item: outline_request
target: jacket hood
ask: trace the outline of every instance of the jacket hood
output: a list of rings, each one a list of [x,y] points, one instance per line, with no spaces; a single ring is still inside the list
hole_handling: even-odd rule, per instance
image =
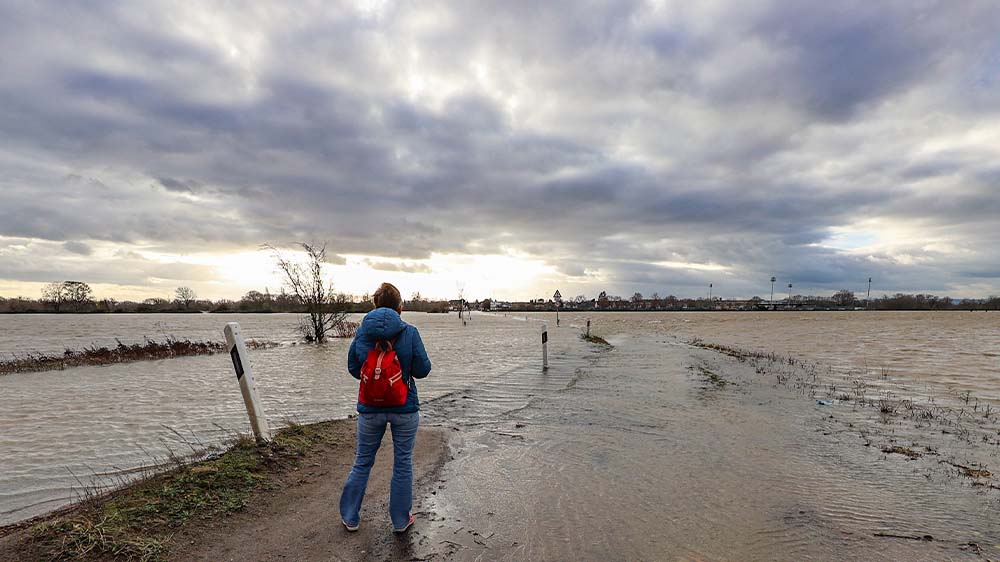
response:
[[[406,325],[396,311],[389,308],[382,307],[369,312],[362,321],[361,326],[361,333],[367,338],[373,340],[390,340],[396,336],[404,329]]]

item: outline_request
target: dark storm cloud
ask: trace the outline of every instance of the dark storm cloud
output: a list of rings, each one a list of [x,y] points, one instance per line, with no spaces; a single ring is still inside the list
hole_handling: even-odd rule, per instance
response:
[[[63,248],[72,253],[73,253],[85,256],[90,255],[94,252],[91,247],[85,243],[72,241],[68,241],[63,244]]]
[[[761,19],[754,29],[762,39],[787,56],[786,71],[775,80],[759,80],[767,86],[761,93],[800,105],[809,112],[828,119],[850,118],[859,107],[876,102],[891,93],[907,89],[912,82],[932,71],[941,54],[935,50],[931,31],[919,20],[934,16],[917,3],[873,5],[867,2],[820,3],[800,1],[783,2]],[[744,91],[735,92],[736,98],[744,98]]]
[[[180,192],[184,192],[193,194],[197,190],[201,188],[201,186],[198,182],[190,180],[184,180],[166,177],[162,178],[157,178],[157,181],[160,186],[168,191]]]
[[[163,3],[62,5],[41,2],[0,6],[0,48],[13,55],[0,58],[0,236],[50,240],[81,256],[93,242],[145,245],[166,253],[289,245],[296,240],[328,240],[334,252],[417,260],[436,252],[487,253],[515,250],[546,261],[580,287],[698,294],[714,279],[741,295],[755,294],[773,273],[813,290],[834,290],[877,275],[887,290],[992,290],[1000,229],[996,194],[1000,99],[989,85],[1000,57],[994,26],[1000,11],[992,2],[795,2],[476,3],[372,4],[370,11],[336,3],[262,4],[229,12]],[[424,264],[374,259],[373,266],[420,272]],[[913,239],[879,237],[884,225],[906,226]],[[845,231],[881,243],[861,249]],[[17,279],[32,277],[22,262]],[[942,244],[962,251],[933,250]]]

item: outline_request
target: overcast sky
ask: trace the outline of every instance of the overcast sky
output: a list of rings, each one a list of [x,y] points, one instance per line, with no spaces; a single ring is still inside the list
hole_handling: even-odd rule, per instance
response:
[[[767,296],[772,274],[799,293],[863,292],[871,276],[877,293],[903,291],[977,297],[1000,293],[1000,3],[993,0],[535,2],[279,2],[0,2],[0,296],[36,296],[45,282],[69,279],[91,282],[100,297],[169,296],[178,285],[192,286],[203,298],[238,297],[251,288],[278,290],[272,258],[259,245],[287,246],[299,240],[328,241],[336,286],[345,292],[368,293],[383,278],[424,295],[517,298],[598,293],[704,295],[710,282],[721,297]]]

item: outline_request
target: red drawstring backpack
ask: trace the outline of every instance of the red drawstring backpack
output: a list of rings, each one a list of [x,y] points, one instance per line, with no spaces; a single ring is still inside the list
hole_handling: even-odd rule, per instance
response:
[[[369,353],[361,369],[361,377],[359,393],[359,402],[364,405],[376,407],[393,407],[405,405],[408,395],[408,384],[403,379],[403,375],[400,363],[390,341],[378,341]]]

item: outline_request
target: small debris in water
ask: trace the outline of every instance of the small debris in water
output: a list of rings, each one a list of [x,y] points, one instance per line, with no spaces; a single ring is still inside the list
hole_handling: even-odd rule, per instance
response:
[[[949,461],[943,460],[940,463],[949,465],[959,469],[962,473],[964,475],[971,478],[987,478],[991,477],[992,473],[984,468],[976,468],[963,465]]]
[[[930,542],[934,540],[933,536],[928,534],[924,535],[901,535],[897,534],[876,532],[872,535],[876,537],[891,538],[895,538]]]
[[[898,454],[903,455],[907,457],[912,460],[920,458],[923,455],[909,448],[900,446],[887,446],[882,448],[882,452],[889,454]]]

